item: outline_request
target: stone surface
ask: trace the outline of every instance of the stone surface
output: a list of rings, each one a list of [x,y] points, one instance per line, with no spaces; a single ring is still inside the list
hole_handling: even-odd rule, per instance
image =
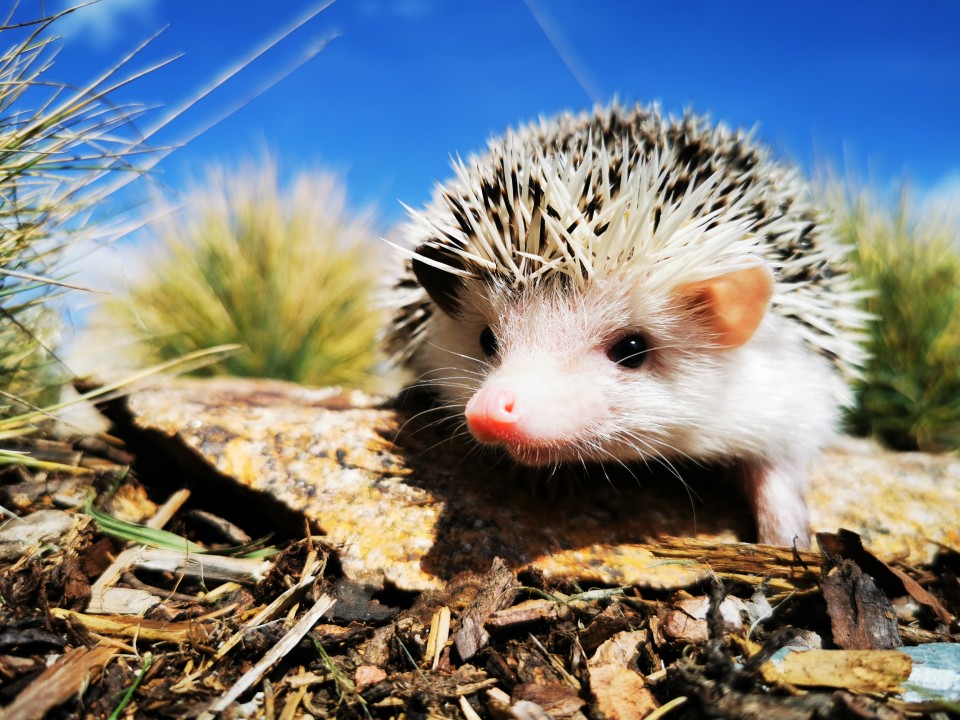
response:
[[[532,564],[551,578],[572,578],[584,583],[629,584],[668,588],[689,584],[705,572],[701,567],[654,558],[644,544],[667,534],[750,541],[754,532],[744,501],[735,487],[709,473],[684,470],[685,484],[665,473],[649,476],[643,468],[533,481],[531,475],[447,438],[452,432],[431,428],[429,413],[411,421],[377,398],[338,389],[311,389],[273,381],[227,379],[207,380],[163,380],[130,396],[128,404],[136,425],[186,447],[219,473],[304,515],[333,541],[342,544],[342,562],[348,577],[378,586],[388,583],[409,591],[429,588],[463,570],[486,571],[493,557],[502,556],[513,568]],[[866,545],[883,557],[899,554],[914,561],[926,559],[939,541],[960,548],[960,460],[934,456],[888,454],[866,443],[828,453],[813,469],[811,501],[815,529],[834,530],[841,526],[863,533]]]
[[[808,497],[813,530],[833,531],[842,527],[859,533],[865,546],[883,559],[902,558],[913,564],[930,560],[939,543],[960,550],[960,457],[916,452],[904,453],[887,451],[871,441],[845,438],[811,468],[811,490]]]

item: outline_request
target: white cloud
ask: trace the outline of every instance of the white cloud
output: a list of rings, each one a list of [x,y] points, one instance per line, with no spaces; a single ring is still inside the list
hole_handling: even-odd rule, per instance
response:
[[[935,185],[921,192],[917,196],[919,212],[925,216],[934,219],[943,217],[951,220],[960,228],[960,169],[944,175]]]
[[[960,211],[960,170],[956,170],[945,175],[932,187],[923,193],[924,202],[932,209],[941,209],[956,212]]]
[[[124,39],[128,39],[128,33],[133,32],[138,38],[155,18],[155,10],[159,0],[99,0],[101,1],[80,8],[60,20],[55,27],[58,33],[68,38],[80,40],[99,49],[105,49]]]

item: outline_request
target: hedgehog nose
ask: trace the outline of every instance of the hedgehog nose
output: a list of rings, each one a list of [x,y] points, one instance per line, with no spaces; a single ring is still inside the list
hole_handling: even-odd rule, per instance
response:
[[[521,416],[515,394],[511,390],[501,387],[483,387],[469,401],[464,412],[470,432],[481,442],[501,442],[509,440],[519,434],[517,424]]]

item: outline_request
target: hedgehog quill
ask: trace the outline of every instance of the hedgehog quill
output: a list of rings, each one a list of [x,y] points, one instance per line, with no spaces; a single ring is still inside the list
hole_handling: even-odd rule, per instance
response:
[[[865,358],[860,342],[865,317],[843,261],[845,250],[820,218],[800,177],[747,135],[689,114],[679,119],[665,117],[655,108],[613,106],[578,115],[568,114],[524,126],[490,142],[485,154],[454,162],[455,178],[439,187],[424,211],[410,211],[408,273],[397,283],[388,340],[393,351],[452,412],[461,413],[472,436],[527,466],[691,460],[733,470],[742,482],[762,543],[807,546],[806,465],[835,434],[841,408],[852,400],[848,384]]]

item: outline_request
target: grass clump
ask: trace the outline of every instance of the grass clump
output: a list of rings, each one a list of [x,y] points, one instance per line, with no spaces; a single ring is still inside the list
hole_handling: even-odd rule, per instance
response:
[[[277,378],[313,385],[339,384],[364,385],[378,357],[376,336],[380,323],[372,303],[373,273],[368,257],[375,234],[370,214],[351,215],[347,209],[343,185],[328,174],[301,174],[286,192],[280,188],[275,165],[268,163],[231,174],[221,168],[210,172],[205,183],[194,191],[181,211],[170,214],[155,227],[160,246],[130,285],[129,299],[116,299],[106,304],[107,324],[117,324],[137,338],[142,361],[166,361],[211,345],[240,344],[243,349],[223,362],[200,370],[196,373]]]
[[[109,192],[100,181],[110,173],[132,170],[127,158],[141,151],[141,139],[132,124],[143,109],[111,103],[107,97],[138,76],[118,77],[125,60],[85,85],[73,87],[51,77],[60,40],[49,33],[57,20],[73,10],[54,16],[0,27],[0,42],[7,44],[0,52],[0,423],[53,400],[70,375],[54,357],[62,328],[61,316],[50,302],[71,287],[60,269],[67,248],[98,231],[94,212]],[[6,426],[0,424],[0,439]]]
[[[864,305],[876,318],[870,323],[869,359],[862,382],[857,387],[857,404],[849,417],[855,429],[864,434],[873,434],[897,449],[960,450],[960,227],[948,217],[920,216],[905,190],[896,204],[883,203],[876,194],[866,190],[854,191],[836,182],[827,194],[841,235],[853,248],[852,259],[862,285],[873,292]]]

